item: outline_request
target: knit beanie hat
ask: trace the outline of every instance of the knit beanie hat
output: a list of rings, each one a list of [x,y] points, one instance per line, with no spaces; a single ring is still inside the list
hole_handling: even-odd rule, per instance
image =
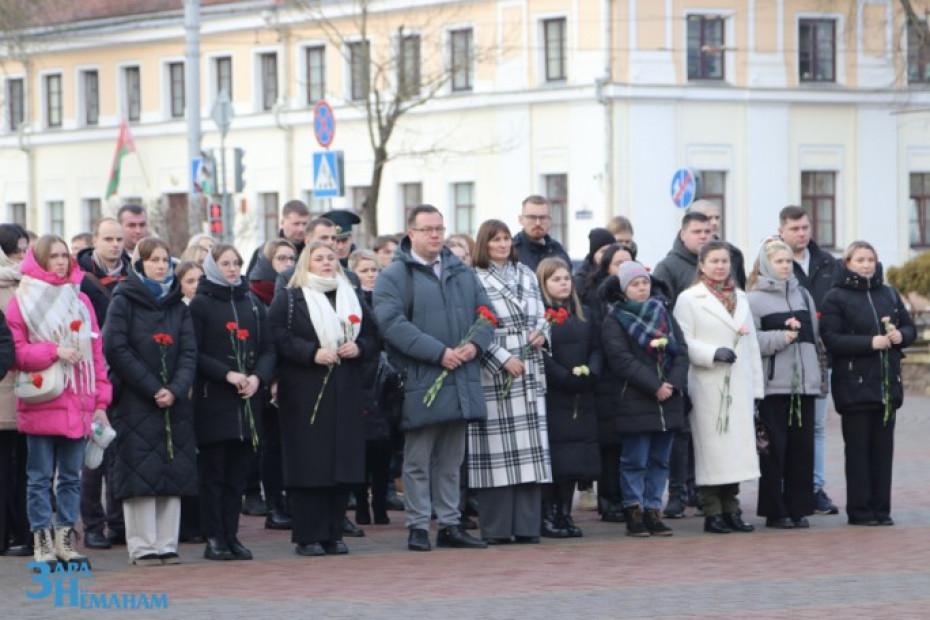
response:
[[[625,294],[627,288],[634,279],[641,277],[645,277],[651,281],[650,275],[644,266],[637,262],[633,261],[629,261],[621,264],[618,271],[617,276],[620,283],[621,289]]]
[[[589,240],[589,256],[592,256],[601,248],[615,242],[615,236],[606,229],[600,227],[591,229],[588,236]]]

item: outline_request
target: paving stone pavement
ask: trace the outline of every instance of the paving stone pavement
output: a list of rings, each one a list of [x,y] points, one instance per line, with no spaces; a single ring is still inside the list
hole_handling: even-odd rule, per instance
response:
[[[930,398],[910,397],[898,419],[892,511],[896,527],[848,527],[844,516],[813,516],[811,530],[766,530],[755,516],[756,484],[743,484],[744,517],[759,528],[752,534],[709,535],[701,532],[703,519],[692,517],[669,521],[676,535],[665,539],[635,539],[624,536],[623,525],[601,523],[594,512],[575,512],[584,538],[477,550],[437,549],[430,553],[407,552],[402,513],[391,513],[392,525],[365,527],[368,537],[347,540],[350,556],[310,558],[295,556],[288,532],[264,531],[262,517],[243,517],[240,537],[256,555],[254,562],[210,562],[202,559],[202,546],[181,545],[182,565],[143,568],[128,566],[124,548],[89,552],[93,565],[93,583],[81,580],[80,587],[89,593],[122,599],[137,594],[166,594],[167,609],[136,610],[55,608],[53,596],[35,601],[26,594],[40,591],[22,558],[0,558],[0,591],[7,618],[46,618],[67,613],[69,618],[182,618],[189,620],[220,618],[382,618],[386,616],[424,618],[671,618],[694,617],[737,618],[930,618],[930,441]],[[841,430],[838,416],[831,412],[828,420],[827,490],[841,507],[845,493]]]

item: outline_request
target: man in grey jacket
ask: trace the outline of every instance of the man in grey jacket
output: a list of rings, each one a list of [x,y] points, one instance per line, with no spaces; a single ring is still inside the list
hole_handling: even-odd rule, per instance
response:
[[[459,478],[465,449],[466,421],[486,418],[487,412],[479,373],[478,354],[489,346],[493,335],[490,326],[478,330],[467,343],[460,344],[477,319],[477,308],[491,305],[474,272],[443,246],[445,229],[441,213],[430,204],[413,208],[408,218],[408,235],[400,244],[393,260],[378,277],[373,296],[373,312],[391,358],[405,373],[404,398],[401,428],[405,431],[403,475],[405,507],[409,532],[408,549],[428,552],[431,548],[428,533],[431,511],[436,513],[439,526],[437,547],[484,548],[486,543],[467,534],[461,526]],[[424,404],[424,397],[443,372],[448,372],[431,405]]]

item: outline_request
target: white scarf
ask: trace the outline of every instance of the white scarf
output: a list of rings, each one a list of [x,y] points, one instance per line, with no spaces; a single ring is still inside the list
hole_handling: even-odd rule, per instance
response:
[[[78,393],[94,393],[96,386],[93,353],[91,342],[91,319],[88,309],[78,297],[79,285],[71,282],[57,285],[48,283],[24,274],[16,293],[21,314],[28,329],[30,343],[50,342],[60,346],[75,348],[80,351],[83,360],[78,364],[81,386],[76,382],[75,365],[62,363],[65,375],[65,386],[70,386]],[[77,331],[72,331],[71,326],[74,321],[81,321]]]
[[[308,308],[312,324],[322,347],[333,352],[342,344],[348,341],[355,341],[360,331],[360,323],[352,324],[348,318],[353,315],[361,319],[362,313],[358,298],[352,286],[344,276],[338,275],[332,278],[323,278],[307,272],[307,284],[301,289]],[[334,310],[325,293],[336,289],[336,306]]]
[[[12,260],[3,251],[0,247],[0,287],[7,287],[16,286],[19,282],[22,276],[22,263]]]

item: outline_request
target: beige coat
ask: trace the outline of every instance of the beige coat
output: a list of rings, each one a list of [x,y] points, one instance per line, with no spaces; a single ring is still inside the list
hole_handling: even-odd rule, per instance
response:
[[[674,314],[682,329],[687,343],[690,363],[688,386],[692,402],[691,421],[695,454],[696,481],[698,485],[719,485],[755,479],[760,476],[754,429],[754,399],[764,398],[764,379],[760,352],[750,307],[745,293],[737,290],[737,307],[732,317],[704,284],[699,283],[684,291],[677,299]],[[728,430],[718,431],[718,419],[727,408],[721,404],[727,369],[731,370]],[[715,351],[722,346],[736,351],[737,361],[731,365],[713,361]],[[740,328],[745,328],[747,335],[739,336]]]

